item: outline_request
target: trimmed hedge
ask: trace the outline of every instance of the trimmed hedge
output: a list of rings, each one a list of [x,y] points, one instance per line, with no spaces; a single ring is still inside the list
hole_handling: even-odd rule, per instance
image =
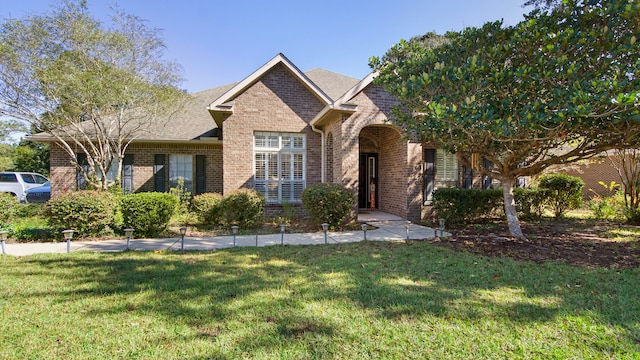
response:
[[[353,193],[340,184],[334,183],[320,183],[309,186],[303,191],[301,197],[304,208],[316,224],[328,223],[333,230],[348,221],[353,207],[355,204],[355,198]]]
[[[549,195],[547,190],[533,187],[531,188],[514,188],[514,196],[516,204],[516,208],[518,215],[524,218],[531,218],[529,219],[541,218],[544,211],[546,202],[548,201]]]
[[[265,202],[263,195],[252,189],[239,189],[225,195],[222,199],[219,205],[223,225],[228,226],[236,225],[242,228],[253,228],[263,224]]]
[[[503,210],[503,193],[501,189],[492,189],[488,190],[474,189],[441,188],[433,192],[433,209],[436,217],[445,219],[449,223],[460,223],[472,219],[496,214]]]
[[[88,190],[84,190],[65,193],[50,200],[45,207],[44,213],[50,226],[61,229],[72,229],[80,236],[90,236],[108,233],[116,221],[117,204],[116,197],[112,194],[108,192],[104,192]]]
[[[136,236],[140,237],[144,236],[151,237],[155,236],[166,229],[178,203],[178,199],[174,196],[167,193],[152,192],[125,195],[121,201],[121,208],[124,226],[133,228]]]
[[[223,197],[220,193],[204,193],[204,194],[196,195],[192,200],[191,206],[195,213],[203,223],[218,225],[222,219],[221,204]]]

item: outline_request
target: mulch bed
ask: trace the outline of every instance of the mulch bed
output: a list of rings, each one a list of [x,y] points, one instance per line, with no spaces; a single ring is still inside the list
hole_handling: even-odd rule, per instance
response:
[[[532,261],[538,263],[551,261],[564,263],[576,266],[618,268],[637,268],[640,264],[640,239],[621,241],[600,236],[608,229],[619,227],[631,227],[610,223],[575,220],[551,220],[538,223],[522,223],[523,232],[528,239],[511,238],[506,223],[494,223],[459,226],[449,230],[454,235],[450,238],[436,239],[430,240],[434,245],[446,247],[461,251],[466,251],[487,256],[507,257],[517,260]]]

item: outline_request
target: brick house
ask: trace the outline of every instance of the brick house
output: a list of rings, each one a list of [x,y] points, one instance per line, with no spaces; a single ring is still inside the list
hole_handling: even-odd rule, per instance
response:
[[[430,195],[434,188],[447,186],[470,187],[491,186],[491,179],[484,179],[459,166],[455,156],[430,146],[407,139],[401,129],[389,122],[390,111],[397,102],[395,98],[373,83],[373,73],[361,80],[319,69],[304,73],[282,54],[278,54],[242,81],[193,94],[194,99],[183,112],[165,126],[138,138],[127,150],[123,172],[123,185],[126,191],[165,191],[176,185],[176,179],[183,178],[187,187],[195,194],[210,192],[226,193],[239,188],[253,188],[263,193],[269,207],[276,209],[283,203],[299,203],[302,190],[310,185],[322,182],[341,183],[357,195],[359,209],[375,209],[415,221],[427,215]],[[59,146],[51,146],[51,176],[52,196],[78,188],[82,182],[67,154]],[[46,137],[35,135],[34,140],[47,141]]]

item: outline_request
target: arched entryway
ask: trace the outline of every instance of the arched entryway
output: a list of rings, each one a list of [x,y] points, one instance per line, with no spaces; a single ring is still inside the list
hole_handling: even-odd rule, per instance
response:
[[[405,143],[398,128],[390,125],[371,125],[362,129],[359,136],[358,193],[358,205],[360,209],[379,210],[403,217],[406,216],[407,186],[407,151]]]

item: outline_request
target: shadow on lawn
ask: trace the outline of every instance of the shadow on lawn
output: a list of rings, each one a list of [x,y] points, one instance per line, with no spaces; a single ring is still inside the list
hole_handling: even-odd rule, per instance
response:
[[[144,314],[153,313],[169,322],[183,321],[194,329],[195,336],[214,339],[224,333],[236,331],[235,326],[252,326],[245,334],[233,339],[238,348],[272,350],[286,342],[299,342],[312,352],[321,350],[322,342],[313,342],[311,338],[340,338],[348,336],[341,319],[336,319],[331,311],[310,313],[308,306],[322,306],[338,302],[373,315],[382,321],[410,320],[422,316],[432,316],[448,319],[480,321],[484,319],[525,324],[547,322],[558,316],[590,312],[602,323],[624,328],[632,342],[640,342],[640,303],[639,299],[640,276],[624,276],[624,272],[638,274],[638,269],[616,271],[599,268],[585,268],[514,261],[501,258],[487,258],[436,247],[420,242],[397,243],[379,242],[364,242],[359,244],[228,249],[223,251],[186,253],[164,252],[140,255],[136,253],[96,254],[66,258],[61,256],[25,260],[46,268],[51,277],[72,269],[75,275],[76,289],[56,293],[61,302],[71,298],[142,294],[142,299],[115,302],[111,305],[87,309],[86,316],[128,312]]]

